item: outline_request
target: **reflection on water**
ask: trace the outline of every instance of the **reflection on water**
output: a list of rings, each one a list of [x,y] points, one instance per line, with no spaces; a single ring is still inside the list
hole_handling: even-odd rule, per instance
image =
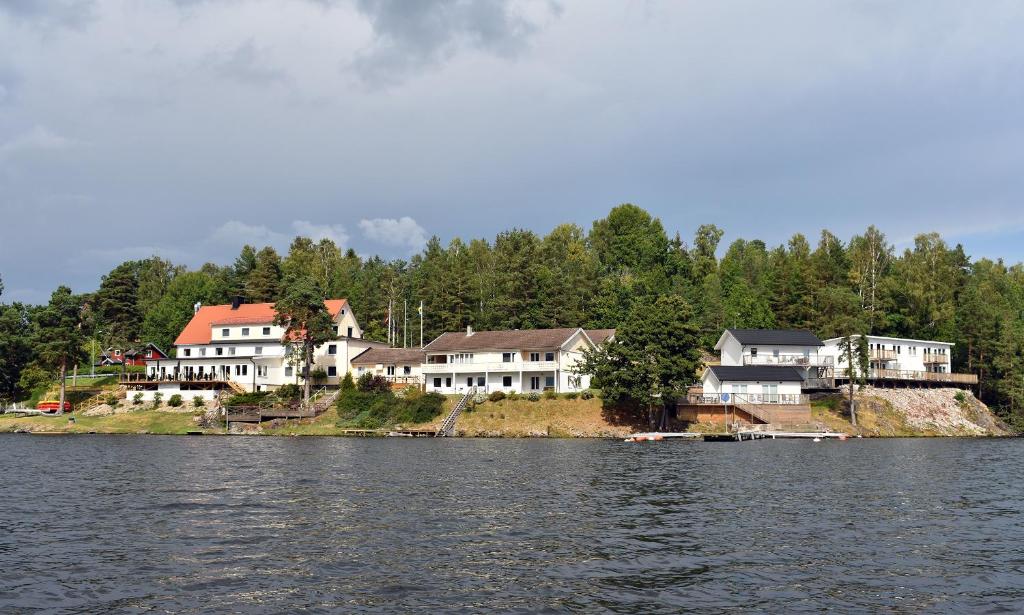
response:
[[[736,606],[758,611],[1016,611],[1024,600],[1024,502],[1020,485],[1024,444],[1021,440],[864,440],[837,442],[670,443],[635,445],[607,441],[475,440],[90,436],[49,437],[0,435],[3,524],[0,528],[0,610],[231,612],[358,611],[607,611],[629,613],[715,611]]]

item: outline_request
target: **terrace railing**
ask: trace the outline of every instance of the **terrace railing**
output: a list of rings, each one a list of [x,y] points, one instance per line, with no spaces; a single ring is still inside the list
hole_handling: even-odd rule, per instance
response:
[[[872,369],[868,373],[868,380],[897,380],[962,384],[978,384],[978,376],[974,374],[929,372],[906,370]],[[849,379],[849,370],[844,368],[836,371],[836,379]]]
[[[834,365],[834,358],[830,356],[813,355],[807,356],[800,354],[782,354],[778,355],[768,354],[757,355],[743,354],[743,365],[759,365],[798,366],[802,367],[817,366],[830,367]]]
[[[788,405],[809,404],[809,395],[805,394],[730,393],[710,394],[704,393],[700,394],[692,393],[687,396],[687,403],[695,405],[742,405],[746,404],[757,405],[773,404]]]

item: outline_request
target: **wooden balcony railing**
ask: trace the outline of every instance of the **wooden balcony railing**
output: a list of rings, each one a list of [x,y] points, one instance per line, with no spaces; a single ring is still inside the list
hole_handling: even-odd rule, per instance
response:
[[[831,367],[834,363],[834,358],[830,356],[805,356],[802,354],[759,355],[755,355],[743,354],[743,365],[768,365],[791,366],[801,366],[805,367],[812,366]]]
[[[899,380],[961,384],[978,384],[978,378],[977,374],[955,373],[944,373],[904,370],[870,369],[868,375],[868,380]],[[848,369],[838,369],[835,378],[842,379],[849,379]]]
[[[687,403],[694,405],[738,405],[749,404],[758,405],[767,404],[796,405],[809,403],[809,394],[772,394],[762,393],[758,394],[750,393],[738,393],[700,394],[692,393],[687,396]]]
[[[881,349],[878,348],[869,350],[869,358],[872,360],[894,360],[898,357],[896,351],[891,349]]]

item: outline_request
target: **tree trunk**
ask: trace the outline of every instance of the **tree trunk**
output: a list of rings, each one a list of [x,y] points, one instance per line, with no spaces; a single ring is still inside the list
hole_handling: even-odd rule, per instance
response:
[[[312,344],[307,341],[304,344],[304,386],[303,397],[304,405],[308,406],[311,393],[311,387],[310,378],[311,366],[313,359],[313,351]]]
[[[60,367],[60,384],[59,407],[58,413],[63,413],[66,396],[66,359],[62,359]]]

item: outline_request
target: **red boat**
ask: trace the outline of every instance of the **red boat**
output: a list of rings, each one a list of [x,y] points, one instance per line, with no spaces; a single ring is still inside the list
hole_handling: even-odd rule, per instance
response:
[[[36,404],[36,409],[43,412],[51,414],[57,414],[60,410],[60,401],[42,401]],[[64,401],[64,412],[71,412],[71,403],[68,401]]]

